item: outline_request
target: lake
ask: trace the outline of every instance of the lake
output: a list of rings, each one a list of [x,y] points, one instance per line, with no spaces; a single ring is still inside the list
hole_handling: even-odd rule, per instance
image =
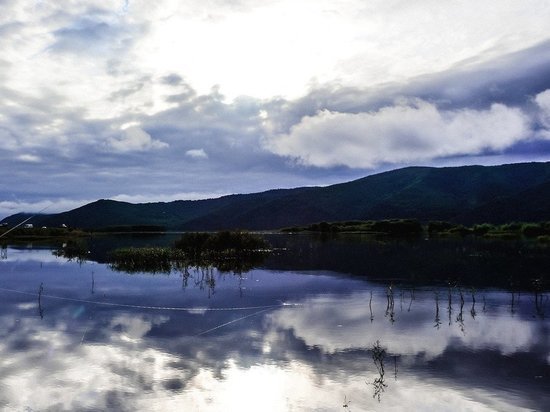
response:
[[[550,410],[550,302],[545,283],[550,262],[549,248],[517,241],[493,242],[476,240],[406,241],[383,241],[345,235],[334,239],[309,236],[269,235],[276,252],[257,267],[241,273],[225,272],[209,267],[157,273],[117,271],[106,263],[107,252],[115,246],[170,244],[175,236],[121,237],[97,237],[87,240],[87,260],[71,260],[53,255],[54,245],[6,245],[0,261],[0,409],[19,411],[174,411],[403,411],[537,411]]]

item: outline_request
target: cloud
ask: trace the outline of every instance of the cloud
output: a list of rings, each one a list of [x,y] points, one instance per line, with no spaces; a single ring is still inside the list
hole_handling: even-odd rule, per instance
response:
[[[47,213],[57,213],[69,210],[82,206],[97,199],[74,200],[74,199],[59,198],[54,200],[42,200],[35,202],[17,199],[9,200],[0,200],[0,218],[22,212],[29,213],[36,213],[40,212]]]
[[[146,132],[138,126],[133,126],[123,130],[121,135],[115,138],[112,138],[109,142],[110,147],[116,151],[121,152],[144,151],[162,149],[168,147],[168,144],[159,140],[154,139]]]
[[[390,82],[380,85],[345,86],[336,82],[330,82],[314,85],[306,95],[294,100],[272,99],[264,105],[268,115],[267,124],[273,133],[281,134],[286,133],[305,116],[313,116],[321,110],[346,113],[358,113],[375,111],[394,104],[395,100],[412,99],[419,99],[435,104],[441,110],[473,109],[479,110],[488,108],[495,103],[499,103],[528,110],[534,96],[550,87],[550,40],[517,52],[506,54],[482,63],[463,62],[446,70],[413,77],[404,82]]]
[[[193,149],[186,151],[185,155],[188,157],[195,159],[208,159],[208,156],[206,152],[202,148],[200,149]]]
[[[108,40],[112,38],[115,34],[112,26],[102,21],[96,21],[88,19],[84,19],[74,23],[73,27],[66,27],[54,31],[55,40],[54,44],[50,46],[50,50],[64,52],[85,53],[89,53],[95,48],[101,50],[102,46],[109,44]]]
[[[159,194],[140,194],[136,195],[120,194],[110,198],[114,200],[132,203],[141,203],[164,202],[169,202],[179,200],[196,200],[218,198],[226,195],[229,193],[218,192],[214,193],[204,192],[180,192],[182,193]]]
[[[30,154],[24,154],[17,156],[17,159],[23,162],[34,163],[42,162],[41,161],[42,159],[38,156]]]
[[[550,129],[550,89],[549,89],[536,95],[534,99],[540,111],[539,114],[541,123],[545,128]]]
[[[0,21],[0,141],[0,173],[11,177],[0,182],[0,199],[20,199],[23,205],[65,199],[107,198],[123,194],[138,198],[142,193],[168,197],[182,193],[233,193],[258,191],[278,187],[327,184],[358,178],[386,167],[422,161],[428,164],[501,163],[522,152],[514,161],[547,159],[550,153],[548,125],[543,92],[550,88],[550,43],[547,30],[548,8],[514,3],[465,1],[451,5],[427,7],[421,3],[353,0],[348,2],[272,0],[263,2],[208,0],[137,2],[91,0],[65,3],[23,0],[2,2]],[[513,128],[521,128],[521,112],[535,122],[533,134],[516,140],[497,129],[497,142],[468,130],[467,123],[482,128],[495,119],[513,122]],[[425,120],[432,131],[421,137],[413,128]],[[376,124],[385,138],[377,141],[371,131]],[[452,133],[438,137],[444,145],[435,148],[435,133]],[[407,117],[399,127],[400,109]],[[405,103],[393,104],[404,97]]]
[[[414,356],[421,353],[429,359],[433,359],[442,356],[447,350],[458,342],[463,342],[470,348],[481,350],[488,348],[495,349],[507,355],[527,350],[536,338],[538,332],[535,326],[520,319],[511,319],[503,307],[498,309],[496,317],[481,317],[474,319],[469,316],[464,316],[464,333],[454,316],[452,326],[441,328],[438,334],[433,334],[433,320],[434,306],[430,299],[416,300],[414,309],[411,313],[396,309],[396,321],[409,327],[388,327],[385,309],[387,305],[387,298],[381,290],[379,295],[370,296],[367,292],[359,292],[348,297],[344,305],[341,301],[341,297],[327,295],[314,297],[303,302],[305,306],[285,311],[275,311],[270,317],[275,327],[293,331],[296,337],[302,339],[308,347],[318,348],[327,354],[368,347],[378,340],[388,346],[388,352]],[[342,334],[340,329],[334,325],[346,325],[346,333]],[[369,307],[373,308],[374,322],[370,321],[371,313]],[[508,334],[510,329],[519,331],[515,334]],[[364,302],[372,302],[365,306]]]
[[[174,73],[172,73],[161,78],[161,82],[168,85],[172,86],[176,86],[181,84],[183,82],[183,78],[179,75]]]
[[[528,137],[530,132],[529,117],[520,110],[495,103],[488,110],[440,110],[433,104],[420,100],[414,100],[386,107],[374,112],[342,113],[323,110],[312,116],[306,116],[286,134],[273,137],[266,142],[266,147],[277,154],[294,158],[300,163],[313,166],[326,167],[342,165],[354,168],[371,168],[384,163],[414,163],[442,157],[480,154],[486,151],[501,151]]]

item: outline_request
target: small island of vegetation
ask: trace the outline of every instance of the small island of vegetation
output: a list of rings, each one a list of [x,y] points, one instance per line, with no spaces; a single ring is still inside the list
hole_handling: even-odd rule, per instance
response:
[[[180,270],[191,266],[198,267],[214,266],[223,272],[231,271],[240,273],[245,272],[261,263],[266,255],[270,252],[270,245],[264,238],[259,235],[247,232],[237,231],[224,231],[215,233],[201,232],[193,232],[185,233],[170,247],[120,248],[111,252],[109,260],[111,265],[114,269],[130,272],[146,271],[151,272],[163,272],[167,273],[173,270]]]

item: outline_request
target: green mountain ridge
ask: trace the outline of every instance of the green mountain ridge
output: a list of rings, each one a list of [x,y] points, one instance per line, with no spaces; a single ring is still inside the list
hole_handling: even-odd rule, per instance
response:
[[[402,218],[418,219],[422,221],[443,220],[459,223],[503,223],[513,221],[540,221],[550,219],[550,162],[538,163],[520,163],[495,166],[468,166],[439,168],[429,167],[409,167],[372,175],[352,181],[324,187],[306,187],[290,189],[276,189],[258,193],[231,195],[213,199],[135,204],[103,199],[66,212],[34,216],[30,222],[37,226],[55,227],[62,224],[88,229],[130,225],[157,225],[173,230],[204,230],[239,229],[262,230],[309,224],[322,221],[367,220]],[[21,222],[28,214],[16,214],[1,221],[12,225]]]

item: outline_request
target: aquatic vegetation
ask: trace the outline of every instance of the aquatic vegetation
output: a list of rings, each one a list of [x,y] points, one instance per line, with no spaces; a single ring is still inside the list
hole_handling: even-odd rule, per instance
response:
[[[109,256],[109,261],[112,267],[116,270],[131,272],[169,273],[175,270],[184,272],[190,267],[204,268],[215,267],[222,272],[243,273],[262,263],[265,257],[269,252],[269,244],[260,236],[246,232],[219,232],[217,233],[185,233],[179,240],[175,242],[174,247],[164,247],[122,248],[112,251]]]
[[[88,248],[86,244],[83,240],[69,240],[57,249],[52,252],[55,256],[63,257],[69,260],[75,260],[79,262],[83,262],[87,259],[89,252]]]
[[[128,273],[137,272],[168,273],[180,266],[186,261],[186,257],[184,253],[178,249],[163,247],[145,247],[139,248],[133,247],[117,249],[111,252],[109,258],[111,266],[116,270],[130,272]]]
[[[190,257],[196,258],[201,256],[222,255],[222,254],[236,256],[255,254],[264,252],[269,249],[269,244],[259,235],[244,231],[223,231],[215,233],[199,232],[192,232],[183,234],[181,238],[175,242],[174,247],[183,251]]]

